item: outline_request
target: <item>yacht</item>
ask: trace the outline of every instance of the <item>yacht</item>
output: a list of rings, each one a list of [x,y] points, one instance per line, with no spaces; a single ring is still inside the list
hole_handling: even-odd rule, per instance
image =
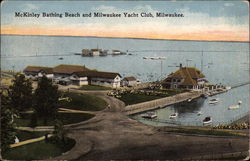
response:
[[[237,105],[235,105],[229,106],[228,109],[231,110],[240,108],[240,106],[242,103],[241,99],[240,102],[239,100]]]
[[[220,101],[219,100],[218,98],[213,98],[215,99],[211,99],[209,102],[209,104],[216,104]]]
[[[153,112],[148,112],[144,114],[141,116],[144,118],[152,119],[157,117],[157,115]]]
[[[203,121],[203,124],[208,124],[212,123],[212,118],[210,116],[206,117]]]
[[[198,115],[202,115],[203,114],[200,110],[197,114]]]
[[[173,119],[177,117],[178,115],[178,113],[173,113],[175,114],[172,114],[168,117],[171,119]]]

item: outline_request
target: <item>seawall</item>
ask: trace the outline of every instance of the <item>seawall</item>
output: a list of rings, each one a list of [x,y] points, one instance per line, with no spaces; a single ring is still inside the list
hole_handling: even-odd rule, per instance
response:
[[[179,94],[172,96],[159,99],[154,100],[141,103],[130,105],[126,106],[123,111],[126,115],[130,115],[147,111],[155,109],[160,108],[174,104],[185,101],[191,98],[192,99],[193,99],[197,98],[201,96],[202,92],[192,91],[191,92],[187,92]]]

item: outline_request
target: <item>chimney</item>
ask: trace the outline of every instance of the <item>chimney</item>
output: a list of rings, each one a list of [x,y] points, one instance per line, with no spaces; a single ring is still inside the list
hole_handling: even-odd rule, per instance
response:
[[[181,62],[179,67],[180,67],[181,70],[182,68],[182,64]]]

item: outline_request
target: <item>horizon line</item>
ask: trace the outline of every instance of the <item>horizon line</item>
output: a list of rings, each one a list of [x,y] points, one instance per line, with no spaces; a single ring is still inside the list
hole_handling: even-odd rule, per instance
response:
[[[246,43],[250,42],[250,40],[246,41],[235,41],[237,40],[233,41],[231,40],[227,41],[223,40],[225,41],[215,40],[193,40],[177,39],[164,39],[148,38],[141,38],[125,37],[113,37],[97,36],[81,36],[65,35],[45,35],[47,34],[39,35],[33,35],[17,34],[0,34],[0,35],[11,36],[38,36],[55,37],[78,37],[95,38],[103,38],[120,39],[131,39],[148,40],[159,40],[163,41],[161,40],[172,41],[192,41],[209,42],[224,42],[241,43]]]

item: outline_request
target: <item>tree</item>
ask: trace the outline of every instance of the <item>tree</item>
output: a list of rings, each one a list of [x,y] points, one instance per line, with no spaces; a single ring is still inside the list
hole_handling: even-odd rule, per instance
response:
[[[66,139],[65,141],[66,137],[66,133],[63,127],[63,123],[61,121],[57,120],[55,120],[54,130],[55,128],[54,133],[55,140],[58,142],[62,142],[65,143]]]
[[[53,118],[52,119],[56,118],[58,107],[58,99],[59,97],[58,86],[52,84],[52,81],[50,80],[45,76],[43,76],[38,82],[38,86],[34,94],[34,103],[33,107],[36,113],[39,117],[43,118],[44,124],[47,125],[47,122],[49,118]]]
[[[16,114],[13,108],[11,108],[10,103],[9,97],[5,96],[6,95],[1,94],[1,126],[0,130],[1,134],[1,152],[4,152],[8,150],[10,144],[14,143],[15,135],[16,135],[14,127],[14,120],[17,115]]]
[[[24,111],[24,110],[32,107],[32,84],[30,80],[25,78],[26,77],[22,74],[16,74],[14,80],[12,80],[13,83],[9,88],[8,94],[10,98],[10,106],[11,106],[19,111]]]

